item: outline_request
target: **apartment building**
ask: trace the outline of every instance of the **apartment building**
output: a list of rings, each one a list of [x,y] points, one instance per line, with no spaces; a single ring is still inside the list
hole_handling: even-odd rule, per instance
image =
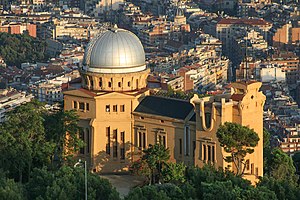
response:
[[[28,95],[24,92],[20,92],[14,89],[3,89],[5,90],[0,90],[0,123],[5,121],[7,113],[15,108],[20,105],[24,103],[30,102],[33,98],[33,96],[32,95]]]

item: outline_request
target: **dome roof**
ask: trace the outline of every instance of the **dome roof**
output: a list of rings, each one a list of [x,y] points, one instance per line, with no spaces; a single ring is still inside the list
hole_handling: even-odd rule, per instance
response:
[[[84,61],[83,60],[84,69],[91,72],[102,73],[128,73],[141,71],[146,69],[145,60],[145,54],[144,49],[140,41],[136,35],[129,31],[122,29],[118,28],[110,29],[99,35],[90,42],[85,52]]]

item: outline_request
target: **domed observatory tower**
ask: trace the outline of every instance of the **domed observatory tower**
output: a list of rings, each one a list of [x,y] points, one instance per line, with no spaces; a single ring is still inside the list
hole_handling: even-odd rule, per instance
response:
[[[99,91],[117,91],[121,92],[136,91],[147,87],[146,79],[150,71],[146,69],[145,58],[145,54],[143,46],[137,36],[126,30],[117,28],[113,28],[101,34],[92,41],[91,41],[86,50],[81,73],[83,80],[82,86],[88,90]]]
[[[132,112],[143,98],[148,95],[147,84],[146,80],[150,70],[146,68],[144,48],[136,35],[129,31],[115,27],[103,32],[93,39],[88,45],[86,49],[83,63],[80,71],[82,78],[82,88],[75,90],[69,90],[64,93],[64,98],[65,102],[64,109],[69,110],[76,109],[80,118],[80,126],[84,129],[80,137],[85,140],[86,146],[81,149],[78,156],[88,161],[92,170],[106,173],[110,173],[126,171],[131,157],[133,139],[132,134],[132,125],[133,121]]]

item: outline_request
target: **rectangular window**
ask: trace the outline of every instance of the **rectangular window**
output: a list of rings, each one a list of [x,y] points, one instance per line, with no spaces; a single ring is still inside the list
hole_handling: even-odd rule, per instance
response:
[[[138,146],[138,133],[136,128],[134,131],[134,144],[137,148]]]
[[[113,137],[116,143],[118,142],[118,140],[117,129],[116,129],[114,130],[113,131]]]
[[[254,164],[252,162],[251,167],[251,174],[254,174]]]
[[[110,155],[110,127],[107,127],[106,130],[107,141],[106,148],[106,153]]]
[[[215,162],[215,146],[212,146],[212,161]]]
[[[166,147],[167,147],[166,144],[166,137],[165,136],[161,136],[163,137],[163,146]]]
[[[82,102],[79,103],[79,108],[80,110],[84,110],[84,103]]]
[[[146,146],[146,135],[144,131],[143,133],[143,147],[145,150]]]
[[[248,158],[245,165],[246,165],[246,170],[250,170],[250,162]]]
[[[106,105],[105,110],[107,111],[105,112],[110,112],[110,105]]]
[[[203,160],[206,161],[206,145],[203,144],[202,148],[203,146],[202,150],[203,148]]]
[[[125,112],[125,105],[121,105],[120,108],[120,112]]]
[[[119,133],[121,134],[121,142],[124,143],[125,143],[125,132],[123,132]]]
[[[89,103],[86,103],[86,110],[89,111]]]
[[[117,105],[113,105],[113,112],[117,112]]]
[[[138,143],[139,145],[137,146],[141,148],[142,146],[142,133],[140,132],[138,132]]]
[[[197,141],[193,141],[193,158],[195,156],[196,142]]]
[[[258,167],[256,167],[255,170],[255,175],[258,176]]]
[[[182,139],[179,139],[179,154],[182,155]]]
[[[120,149],[120,154],[122,155],[120,155],[122,160],[126,159],[125,158],[125,148],[123,147],[121,148]]]
[[[208,155],[208,161],[211,161],[211,146],[209,145],[206,147],[208,148],[207,150],[208,152],[207,151]]]
[[[82,130],[80,130],[79,137],[83,142],[85,142],[84,139],[84,131]],[[80,154],[84,154],[84,147],[83,147],[81,148],[80,149]]]
[[[76,109],[78,108],[78,105],[77,101],[73,101],[73,108]]]
[[[115,144],[113,148],[113,157],[116,158],[117,158],[118,154],[117,152],[118,148],[117,149],[117,144]]]
[[[185,154],[187,157],[190,153],[190,131],[188,126],[185,126],[185,132],[184,130],[185,137],[184,135],[185,145]]]

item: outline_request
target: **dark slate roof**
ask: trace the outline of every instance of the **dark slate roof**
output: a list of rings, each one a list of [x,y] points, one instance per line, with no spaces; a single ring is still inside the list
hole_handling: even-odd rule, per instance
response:
[[[191,104],[187,101],[180,100],[161,97],[155,96],[146,96],[140,103],[137,107],[134,112],[138,112],[142,113],[155,115],[167,117],[184,120],[187,116],[193,109],[193,105]]]

